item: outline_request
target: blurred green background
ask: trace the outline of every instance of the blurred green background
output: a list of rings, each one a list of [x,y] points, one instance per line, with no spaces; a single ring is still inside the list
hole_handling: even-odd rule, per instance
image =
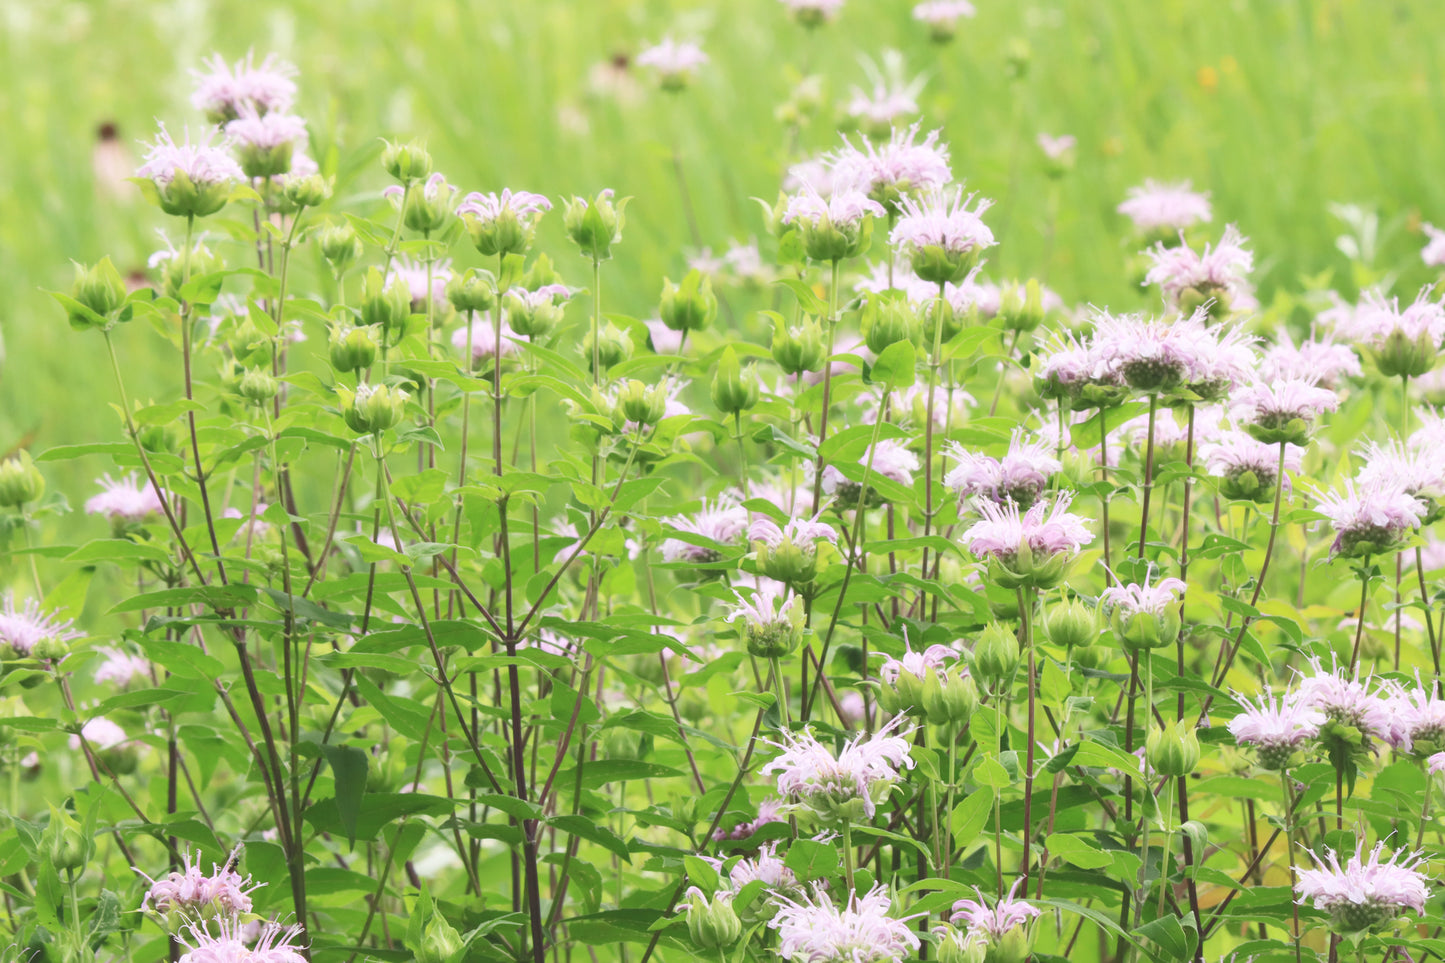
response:
[[[1041,275],[1070,302],[1140,308],[1148,303],[1123,274],[1132,248],[1115,204],[1143,178],[1190,179],[1216,203],[1215,233],[1232,220],[1254,241],[1262,301],[1326,270],[1349,293],[1346,260],[1334,247],[1343,225],[1326,209],[1331,202],[1359,203],[1381,215],[1379,266],[1400,269],[1403,292],[1425,281],[1419,220],[1445,219],[1445,101],[1440,68],[1445,5],[1431,0],[1115,0],[1111,2],[982,0],[951,46],[933,45],[906,1],[850,0],[838,22],[808,36],[775,0],[424,3],[214,0],[0,1],[0,323],[6,354],[0,372],[0,452],[117,437],[112,384],[98,336],[73,333],[43,289],[68,287],[71,259],[90,262],[108,253],[123,270],[142,269],[164,221],[127,183],[114,192],[96,178],[97,129],[113,122],[126,167],[136,162],[158,119],[175,130],[201,122],[189,105],[190,71],[209,53],[277,52],[301,67],[298,111],[311,121],[313,155],[339,176],[338,201],[349,206],[385,186],[375,158],[381,136],[424,137],[448,178],[464,190],[515,187],[561,196],[612,187],[634,197],[624,238],[605,279],[608,310],[648,317],[663,274],[678,275],[690,246],[670,160],[674,146],[683,156],[705,243],[716,249],[764,232],[755,196],[773,200],[786,162],[786,127],[773,115],[804,65],[825,77],[828,108],[800,137],[809,152],[838,144],[834,115],[854,84],[867,84],[861,59],[900,50],[910,75],[924,75],[924,124],[943,127],[959,178],[999,203],[987,218],[1001,237],[989,276]],[[664,96],[633,70],[605,68],[666,34],[699,40],[713,59],[693,88]],[[133,395],[163,400],[179,394],[178,363],[154,332],[135,326],[118,337]],[[1041,131],[1078,137],[1078,162],[1053,199],[1034,139]],[[50,466],[51,481],[78,503],[108,464],[91,458]],[[553,214],[540,237],[572,284],[587,281]],[[1021,78],[1008,70],[1011,55],[1026,47],[1030,55]],[[1046,240],[1053,202],[1057,207],[1056,239]]]

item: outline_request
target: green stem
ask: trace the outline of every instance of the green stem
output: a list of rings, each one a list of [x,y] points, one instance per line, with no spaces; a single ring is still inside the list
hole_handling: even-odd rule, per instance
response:
[[[1154,461],[1154,444],[1158,394],[1152,392],[1149,397],[1148,426],[1144,486],[1142,501],[1142,512],[1138,553],[1139,559],[1144,560],[1153,483]]]
[[[1290,779],[1287,769],[1280,769],[1284,803],[1283,818],[1287,844],[1287,859],[1290,872],[1290,886],[1294,885],[1296,873],[1294,833],[1295,829],[1294,802]],[[1292,899],[1292,939],[1295,949],[1296,963],[1300,963],[1302,958],[1301,941],[1301,933],[1298,910],[1298,906]]]
[[[851,823],[845,820],[842,825],[842,848],[844,857],[845,877],[847,887],[849,894],[855,894],[854,861],[854,854],[851,839]]]
[[[1158,877],[1159,888],[1158,901],[1156,915],[1162,916],[1164,912],[1173,835],[1172,823],[1173,809],[1173,796],[1168,791],[1167,780],[1164,795],[1164,816],[1161,822],[1161,827],[1164,834],[1163,849]]]
[[[934,515],[933,498],[933,444],[934,404],[941,358],[944,315],[946,305],[945,282],[939,281],[929,357],[929,374],[924,416],[925,434],[924,466],[925,476],[925,498],[923,536],[926,540],[930,535]],[[929,576],[930,551],[925,543],[922,553],[922,578],[926,580]],[[926,589],[920,589],[918,607],[920,619],[926,615],[924,610]]]
[[[823,465],[822,448],[827,439],[828,420],[831,403],[832,360],[836,339],[836,332],[839,322],[837,303],[840,271],[840,260],[832,260],[831,265],[831,276],[828,297],[828,325],[827,348],[824,360],[824,386],[818,443],[812,510],[813,515],[818,512],[821,505]]]

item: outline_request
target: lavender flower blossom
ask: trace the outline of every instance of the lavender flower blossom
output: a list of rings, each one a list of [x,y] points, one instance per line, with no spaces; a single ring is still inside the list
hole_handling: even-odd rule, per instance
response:
[[[1316,707],[1304,703],[1297,697],[1288,694],[1277,699],[1267,686],[1265,692],[1252,702],[1237,694],[1235,696],[1243,710],[1228,723],[1228,728],[1239,744],[1256,746],[1261,767],[1270,770],[1279,770],[1286,766],[1291,755],[1302,743],[1315,739],[1326,720],[1325,714]]]
[[[1361,841],[1355,853],[1341,866],[1336,852],[1326,849],[1324,858],[1310,851],[1316,868],[1297,868],[1295,888],[1301,903],[1311,898],[1316,908],[1331,915],[1333,928],[1342,933],[1353,933],[1375,928],[1399,916],[1408,908],[1423,914],[1430,893],[1425,875],[1417,869],[1425,861],[1422,853],[1395,852],[1388,860],[1381,861],[1384,844],[1378,843],[1366,859]]]
[[[283,928],[275,920],[264,923],[249,948],[244,930],[247,925],[234,918],[221,918],[207,925],[190,924],[187,928],[193,943],[181,937],[176,938],[188,951],[180,957],[180,963],[305,963],[305,958],[298,951],[299,947],[295,942],[301,931],[299,924]]]
[[[1422,260],[1427,266],[1436,267],[1445,266],[1445,232],[1431,224],[1425,222],[1422,227],[1428,239],[1427,243],[1421,253]]]
[[[1334,392],[1318,386],[1311,378],[1267,382],[1259,381],[1235,393],[1231,399],[1231,418],[1257,440],[1269,444],[1288,443],[1303,446],[1308,444],[1311,430],[1319,414],[1338,409],[1339,399]]]
[[[1171,185],[1147,179],[1144,185],[1130,189],[1126,200],[1118,205],[1117,211],[1130,219],[1140,233],[1147,235],[1169,237],[1200,222],[1208,222],[1213,218],[1208,194],[1194,191],[1189,181]]]
[[[979,509],[982,518],[964,533],[963,538],[971,554],[988,562],[995,581],[1007,588],[1029,585],[1041,588],[1052,587],[1062,580],[1067,565],[1093,537],[1082,518],[1067,512],[1073,493],[1061,492],[1051,504],[1039,500],[1022,515],[1016,503],[980,502]]]
[[[959,498],[984,498],[1000,503],[1012,501],[1021,508],[1029,508],[1047,487],[1050,478],[1063,467],[1043,440],[1027,440],[1024,429],[1015,429],[1011,437],[1008,452],[1000,459],[967,450],[957,443],[950,443],[944,453],[958,465],[944,476],[944,485],[958,493]]]
[[[661,42],[642,51],[636,58],[637,66],[654,69],[658,74],[659,85],[665,90],[681,90],[695,77],[697,71],[710,60],[698,45],[690,42],[678,42],[665,37]]]
[[[778,931],[780,941],[778,951],[783,958],[811,963],[882,963],[916,955],[921,945],[919,937],[909,926],[907,919],[895,919],[888,915],[891,901],[882,882],[861,897],[855,892],[850,894],[847,906],[836,907],[820,884],[815,884],[811,900],[805,897],[794,900],[779,896],[779,912],[768,925]]]
[[[220,147],[210,144],[215,130],[208,131],[203,140],[192,145],[188,129],[183,143],[177,145],[162,124],[154,144],[149,145],[143,163],[137,170],[137,177],[150,180],[155,187],[156,199],[164,212],[177,216],[204,217],[216,212],[224,206],[235,183],[244,179],[245,175],[238,163],[227,153],[225,141]]]
[[[956,925],[962,924],[973,930],[981,931],[992,942],[998,941],[1017,928],[1024,926],[1032,919],[1041,915],[1041,910],[1024,900],[1015,897],[1020,881],[1016,879],[1006,896],[999,898],[992,907],[988,906],[981,892],[977,890],[978,900],[964,899],[954,903],[949,921]]]
[[[43,643],[63,643],[83,637],[83,633],[73,630],[74,620],[58,618],[55,613],[42,611],[39,601],[30,598],[18,609],[15,604],[13,593],[7,592],[0,610],[0,658],[17,658],[44,657],[46,648]],[[41,655],[35,655],[36,646],[41,646]]]
[[[1353,728],[1366,738],[1389,740],[1393,731],[1391,706],[1365,682],[1360,682],[1358,666],[1352,673],[1335,663],[1330,671],[1326,671],[1320,659],[1312,658],[1309,663],[1313,674],[1301,678],[1297,691],[1297,702],[1301,707],[1316,709],[1325,715],[1326,723],[1321,726],[1320,738],[1330,737],[1330,725]]]
[[[920,468],[920,460],[903,442],[895,439],[885,439],[865,452],[858,461],[859,465],[867,466],[871,464],[871,478],[882,477],[904,487],[912,487],[913,473]],[[866,507],[875,507],[885,503],[886,499],[870,484],[867,493],[863,491],[861,481],[856,482],[848,478],[836,466],[828,465],[823,470],[822,489],[825,494],[836,499],[835,508],[839,511],[856,509],[861,497]]]
[[[98,651],[106,657],[94,674],[93,679],[97,684],[114,686],[122,690],[138,679],[144,682],[151,682],[152,665],[148,660],[140,656],[114,649],[106,648]]]
[[[163,513],[163,508],[160,495],[148,480],[142,488],[134,474],[130,474],[114,480],[108,475],[103,476],[100,483],[103,491],[87,500],[85,504],[85,511],[89,514],[103,514],[117,523],[140,522],[153,515]]]
[[[952,180],[948,148],[939,141],[939,131],[931,131],[921,143],[917,142],[919,127],[916,123],[908,128],[894,130],[887,141],[877,144],[865,139],[856,147],[845,139],[845,146],[829,158],[834,184],[844,183],[862,191],[885,207],[895,209],[903,196],[937,190]]]
[[[152,881],[141,908],[172,920],[183,919],[195,920],[229,918],[252,912],[252,901],[249,894],[263,884],[253,882],[249,876],[243,877],[232,869],[241,851],[237,846],[223,866],[214,865],[210,876],[201,873],[199,853],[182,852],[183,871],[173,871],[159,879],[146,878]]]
[[[1212,299],[1222,304],[1226,310],[1237,303],[1242,295],[1251,295],[1246,278],[1253,266],[1253,256],[1244,246],[1246,240],[1233,224],[1227,226],[1219,242],[1214,245],[1206,244],[1202,253],[1195,251],[1186,244],[1181,233],[1178,246],[1168,248],[1161,242],[1147,252],[1153,263],[1144,280],[1144,284],[1157,284],[1170,302],[1191,310]]]
[[[728,493],[710,503],[705,500],[696,515],[676,515],[665,520],[665,524],[678,531],[700,536],[725,547],[735,543],[748,527],[749,513],[738,501],[735,495]],[[718,549],[668,537],[662,544],[661,551],[664,562],[714,563],[723,557]]]
[[[1329,518],[1337,535],[1331,548],[1331,556],[1357,557],[1382,554],[1391,551],[1401,543],[1409,532],[1421,524],[1426,512],[1424,503],[1392,484],[1382,483],[1356,485],[1355,480],[1346,480],[1344,492],[1323,492],[1315,510]]]
[[[1231,430],[1221,434],[1218,440],[1199,445],[1199,453],[1210,475],[1222,479],[1220,490],[1227,498],[1266,501],[1273,495],[1279,477],[1280,446],[1263,443],[1240,430]],[[1292,444],[1284,444],[1284,466],[1286,471],[1299,473],[1305,449]]]
[[[857,733],[836,756],[805,728],[801,733],[783,732],[784,744],[770,743],[783,752],[759,770],[762,774],[777,773],[777,792],[796,803],[805,805],[825,823],[872,818],[880,801],[899,777],[899,769],[914,767],[907,736],[914,730],[896,731],[906,719],[899,715],[872,735]]]
[[[900,216],[892,231],[891,240],[898,249],[910,257],[913,270],[922,280],[935,284],[960,281],[976,263],[982,251],[997,244],[993,234],[980,217],[993,203],[986,199],[975,200],[976,195],[963,196],[961,188],[950,191],[937,189],[922,195],[903,197],[899,203]]]
[[[1312,378],[1324,389],[1335,390],[1345,377],[1359,377],[1362,373],[1359,357],[1349,345],[1334,343],[1332,334],[1321,338],[1314,335],[1295,346],[1287,331],[1281,328],[1278,343],[1266,350],[1260,361],[1259,376],[1262,381],[1299,380]]]
[[[248,54],[231,66],[218,53],[203,62],[210,72],[192,71],[198,82],[191,98],[192,105],[217,123],[236,118],[246,107],[261,113],[273,111],[284,112],[291,107],[297,87],[291,79],[297,72],[295,67],[270,53],[259,64],[255,64],[253,51]]]

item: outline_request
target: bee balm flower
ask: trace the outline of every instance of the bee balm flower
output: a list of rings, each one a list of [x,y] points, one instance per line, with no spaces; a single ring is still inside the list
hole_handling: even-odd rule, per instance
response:
[[[1147,574],[1144,583],[1118,584],[1106,588],[1099,599],[1110,615],[1111,626],[1121,642],[1130,649],[1151,649],[1173,643],[1178,636],[1181,622],[1176,600],[1187,588],[1186,583],[1177,578],[1168,577],[1151,586]]]
[[[913,270],[922,280],[935,284],[961,281],[977,262],[982,251],[996,244],[993,233],[983,222],[981,216],[993,203],[983,198],[974,204],[974,194],[964,198],[960,188],[947,193],[940,189],[918,197],[904,197],[899,204],[900,217],[893,229],[891,241],[910,258]]]
[[[83,637],[82,633],[72,630],[73,620],[57,618],[55,614],[43,611],[36,599],[27,600],[23,606],[17,609],[12,593],[6,593],[3,605],[0,609],[0,658],[47,658],[46,649]]]
[[[930,36],[933,41],[941,43],[951,40],[956,33],[959,20],[973,17],[976,12],[975,7],[967,0],[927,0],[913,7],[912,15],[914,19],[927,25],[930,30]]]
[[[1433,288],[1428,286],[1422,289],[1414,302],[1402,310],[1396,297],[1387,301],[1379,291],[1367,292],[1353,313],[1336,324],[1336,332],[1367,347],[1380,373],[1386,377],[1418,377],[1434,367],[1445,333],[1445,306],[1429,299]]]
[[[782,218],[784,223],[797,226],[801,233],[805,251],[810,259],[821,261],[837,261],[856,256],[866,251],[871,241],[872,216],[883,216],[886,212],[881,205],[856,189],[835,189],[826,200],[810,185],[805,184],[802,190],[790,198]]]
[[[253,53],[248,52],[245,58],[230,66],[218,53],[203,62],[210,72],[192,71],[198,82],[191,99],[192,105],[206,114],[214,124],[237,118],[247,108],[263,113],[274,111],[283,112],[291,107],[296,91],[292,78],[297,72],[295,67],[272,54],[267,55],[259,65],[255,63]]]
[[[1117,211],[1130,219],[1141,234],[1166,239],[1200,222],[1208,222],[1213,218],[1208,194],[1194,191],[1190,182],[1170,185],[1147,179],[1143,185],[1129,190],[1127,199],[1118,205]]]
[[[992,907],[988,906],[980,892],[975,890],[979,898],[959,900],[953,906],[950,921],[956,925],[964,925],[971,931],[979,932],[991,945],[1010,939],[1015,942],[1022,940],[1019,953],[1006,955],[1003,959],[1025,959],[1028,951],[1026,938],[1021,930],[1029,921],[1041,915],[1041,910],[1022,899],[1014,898],[1019,885],[1019,880],[1015,880],[1007,895],[998,899]]]
[[[1347,480],[1344,492],[1328,492],[1322,494],[1315,509],[1329,518],[1336,533],[1336,538],[1331,548],[1332,555],[1352,558],[1386,553],[1398,547],[1411,530],[1418,528],[1427,512],[1424,503],[1392,484],[1379,483],[1357,486],[1353,480]]]
[[[1040,440],[1026,441],[1023,429],[1016,429],[1011,438],[1008,452],[1000,459],[967,450],[957,443],[951,443],[945,453],[959,464],[944,476],[944,484],[962,497],[984,498],[999,503],[1011,502],[1028,509],[1047,487],[1050,478],[1062,468],[1061,464],[1050,452],[1046,443]]]
[[[780,941],[778,951],[785,959],[819,963],[881,963],[915,957],[921,945],[920,939],[905,920],[888,916],[891,901],[882,882],[877,884],[862,897],[852,892],[845,907],[836,907],[820,884],[815,884],[811,900],[805,897],[795,901],[779,895],[780,908],[769,925],[778,931]]]
[[[101,480],[102,492],[85,501],[85,511],[89,514],[104,514],[117,524],[140,522],[163,511],[161,499],[154,486],[148,480],[143,487],[138,482],[135,475],[131,474],[116,480],[105,474]]]
[[[900,768],[913,768],[907,736],[912,730],[895,733],[905,718],[899,715],[872,735],[858,733],[835,756],[806,729],[800,733],[784,732],[784,744],[772,744],[784,751],[759,771],[764,774],[777,773],[777,791],[785,797],[807,806],[825,823],[872,818],[878,802],[898,779]]]
[[[553,208],[551,203],[545,196],[524,191],[514,192],[506,188],[500,194],[472,192],[465,197],[456,212],[463,218],[474,244],[482,255],[490,257],[512,253],[525,253],[532,243],[537,222],[543,214]]]
[[[850,141],[830,159],[834,184],[851,184],[885,207],[895,210],[902,196],[941,188],[952,180],[948,148],[939,141],[939,131],[930,132],[921,143],[917,141],[919,128],[916,124],[904,130],[894,130],[886,142],[876,144],[865,139],[856,148]]]
[[[796,585],[806,585],[816,577],[819,545],[823,542],[836,545],[837,533],[832,527],[815,519],[793,518],[781,527],[769,519],[763,518],[753,522],[748,531],[748,537],[754,548],[759,571],[770,578]]]
[[[1303,447],[1308,445],[1311,430],[1319,414],[1338,409],[1338,398],[1334,392],[1318,386],[1312,379],[1292,379],[1255,383],[1235,393],[1231,399],[1231,417],[1255,439],[1268,444],[1288,443]]]
[[[740,605],[733,608],[727,617],[728,622],[742,621],[748,650],[754,656],[765,658],[781,658],[791,653],[802,638],[804,616],[798,598],[786,589],[777,591],[765,585],[754,590],[750,602],[734,591]]]
[[[979,505],[982,518],[965,532],[963,538],[972,555],[988,561],[990,575],[1000,587],[1011,588],[1028,585],[1047,589],[1058,584],[1064,576],[1067,565],[1093,537],[1082,518],[1067,512],[1073,493],[1063,492],[1058,495],[1052,505],[1039,500],[1022,515],[1017,504],[984,502]]]
[[[1240,745],[1251,745],[1256,748],[1260,765],[1267,770],[1282,770],[1287,764],[1290,756],[1301,744],[1317,737],[1320,727],[1326,720],[1325,713],[1291,695],[1275,698],[1267,686],[1265,692],[1253,702],[1235,695],[1243,710],[1228,723],[1228,729]]]
[[[1332,929],[1341,934],[1355,933],[1377,928],[1401,915],[1407,909],[1423,914],[1429,893],[1426,876],[1417,869],[1424,861],[1423,854],[1398,852],[1381,861],[1384,843],[1378,843],[1366,858],[1361,842],[1342,868],[1336,852],[1326,849],[1324,859],[1310,851],[1315,868],[1297,868],[1295,888],[1301,903],[1311,898],[1316,908],[1330,914]]]
[[[1170,303],[1191,311],[1213,299],[1224,311],[1250,293],[1247,277],[1253,266],[1253,255],[1244,247],[1246,240],[1234,225],[1228,225],[1218,243],[1214,245],[1206,244],[1203,252],[1195,252],[1180,238],[1179,246],[1167,247],[1161,242],[1147,252],[1153,263],[1144,280],[1144,284],[1158,284]]]
[[[241,168],[223,148],[210,144],[214,131],[207,133],[205,139],[195,144],[191,144],[188,130],[184,143],[177,145],[162,125],[154,143],[149,146],[144,162],[137,172],[137,177],[147,179],[154,185],[156,202],[166,214],[187,217],[206,217],[224,207],[235,184],[245,177]]]
[[[174,871],[159,879],[150,879],[152,884],[143,901],[142,908],[165,918],[173,924],[183,920],[230,918],[251,912],[252,902],[249,894],[263,884],[253,882],[249,876],[243,877],[232,869],[241,851],[237,846],[223,866],[213,865],[212,874],[204,875],[200,867],[200,853],[182,852],[183,871]]]
[[[698,69],[707,63],[709,58],[696,44],[688,42],[677,42],[665,37],[660,43],[642,51],[636,58],[636,65],[656,70],[659,84],[664,90],[675,91],[683,89],[694,77]]]

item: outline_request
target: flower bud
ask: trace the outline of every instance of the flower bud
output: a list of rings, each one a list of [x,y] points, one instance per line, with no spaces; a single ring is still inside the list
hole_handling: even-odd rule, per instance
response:
[[[335,274],[340,277],[364,252],[364,247],[354,228],[348,223],[329,225],[318,233],[317,238],[321,252]]]
[[[1178,606],[1170,604],[1164,607],[1159,615],[1149,611],[1129,612],[1119,605],[1110,610],[1110,626],[1121,643],[1127,650],[1152,649],[1170,645],[1175,642],[1181,629],[1181,620]]]
[[[50,662],[57,662],[63,659],[70,653],[71,649],[68,639],[58,635],[50,634],[36,641],[31,648],[30,656],[38,660]]]
[[[183,439],[179,431],[172,426],[166,425],[145,425],[137,426],[136,437],[141,447],[150,453],[175,453],[181,450]]]
[[[402,327],[411,313],[411,294],[406,282],[400,278],[394,278],[389,285],[379,268],[373,267],[368,272],[363,282],[360,305],[360,314],[365,325],[379,327],[385,335]]]
[[[742,924],[732,906],[732,893],[719,893],[709,901],[697,887],[691,887],[688,892],[685,914],[690,937],[698,949],[709,950],[726,949],[737,942],[742,932]]]
[[[864,216],[853,222],[835,223],[829,214],[824,214],[815,221],[804,219],[796,222],[807,258],[825,262],[838,261],[860,256],[870,248],[873,226],[873,217]]]
[[[667,398],[667,386],[665,382],[649,386],[638,380],[630,380],[620,387],[615,411],[624,421],[643,426],[655,425],[665,414]]]
[[[973,651],[973,672],[995,691],[1012,676],[1020,661],[1020,648],[1016,633],[996,621],[986,627],[976,642]]]
[[[779,316],[775,322],[771,351],[774,360],[787,375],[797,375],[804,371],[817,372],[823,367],[826,351],[824,335],[820,321],[806,316],[801,323],[791,327]]]
[[[920,245],[913,246],[910,258],[911,268],[917,276],[930,284],[957,283],[963,280],[978,262],[981,249],[975,245],[963,251],[953,250],[937,244]]]
[[[177,217],[198,218],[214,214],[224,207],[230,198],[234,183],[225,179],[198,183],[193,180],[186,170],[176,166],[169,182],[164,184],[154,181],[156,191],[155,200],[164,213]]]
[[[196,244],[192,249],[188,265],[185,252],[176,252],[165,260],[161,265],[162,289],[167,296],[180,300],[182,288],[188,279],[194,279],[224,269],[224,261],[207,247],[202,244]]]
[[[732,347],[728,345],[720,358],[711,387],[711,397],[714,404],[723,415],[737,415],[755,406],[759,400],[760,390],[756,372],[751,369],[744,372]]]
[[[22,449],[15,455],[0,461],[0,507],[19,508],[28,503],[37,501],[44,493],[46,485],[44,477],[36,467],[28,451]]]
[[[507,323],[518,336],[533,338],[542,337],[550,333],[564,316],[564,307],[551,298],[528,297],[523,291],[510,291],[506,297]]]
[[[424,146],[416,140],[405,144],[393,144],[387,141],[381,157],[382,166],[390,176],[403,183],[424,179],[431,175],[432,169],[432,159]]]
[[[1146,740],[1145,759],[1150,769],[1157,774],[1168,777],[1183,777],[1191,773],[1197,766],[1201,755],[1200,745],[1192,724],[1185,720],[1169,722],[1162,728],[1157,725],[1153,726]]]
[[[83,868],[94,852],[94,842],[87,838],[80,824],[67,812],[50,805],[50,818],[41,837],[40,850],[43,857],[54,869],[70,873]]]
[[[413,185],[409,190],[393,186],[386,190],[393,195],[400,192],[402,204],[402,221],[408,229],[424,235],[429,235],[443,231],[455,216],[453,199],[457,189],[448,184],[442,174],[436,173],[429,177],[424,186]]]
[[[375,386],[362,383],[354,392],[339,384],[336,389],[343,417],[349,427],[360,434],[378,434],[400,423],[404,416],[407,397],[406,391],[385,385]]]
[[[1099,634],[1097,614],[1093,609],[1075,597],[1049,607],[1044,611],[1042,625],[1044,636],[1050,643],[1067,648],[1084,648],[1093,644]]]
[[[613,322],[609,321],[602,326],[598,343],[598,352],[601,366],[604,370],[630,358],[633,352],[633,345],[629,334],[616,326]],[[583,341],[583,352],[590,369],[593,357],[593,333],[589,330]]]
[[[623,212],[628,199],[613,203],[613,189],[605,189],[591,200],[575,197],[568,201],[564,210],[564,228],[568,236],[580,249],[581,254],[596,261],[609,259],[612,244],[620,242],[625,219]]]
[[[319,206],[331,197],[333,188],[332,180],[317,173],[302,177],[287,177],[284,181],[283,193],[286,200],[298,208]]]
[[[259,368],[252,368],[246,370],[241,379],[237,390],[241,396],[254,404],[262,405],[274,398],[278,392],[279,386],[276,380],[269,372]]]
[[[530,290],[537,290],[550,285],[563,283],[561,277],[556,270],[550,258],[544,253],[539,253],[521,279],[521,286]]]
[[[1043,321],[1045,314],[1042,297],[1042,289],[1037,279],[1031,279],[1022,287],[1022,294],[1018,285],[1005,285],[1001,295],[1000,306],[997,316],[1003,328],[1010,331],[1025,332],[1033,330]]]
[[[1411,378],[1418,377],[1432,370],[1437,360],[1437,349],[1435,341],[1429,330],[1422,331],[1417,337],[1411,338],[1402,330],[1397,328],[1389,333],[1381,344],[1371,349],[1369,353],[1381,375],[1387,378]]]
[[[980,695],[976,684],[963,664],[955,664],[944,668],[941,672],[930,673],[923,679],[922,704],[930,723],[941,726],[960,727],[966,726],[979,707]]]
[[[696,331],[709,326],[718,314],[718,300],[713,292],[711,279],[695,269],[688,272],[681,284],[675,284],[669,279],[664,280],[658,315],[666,326],[675,331]]]
[[[466,272],[454,275],[448,282],[445,289],[447,298],[458,312],[474,311],[483,312],[491,310],[495,303],[496,296],[490,274],[470,268]]]
[[[980,933],[959,930],[951,925],[945,924],[941,929],[941,937],[938,947],[938,963],[985,963],[986,955],[986,942]]]
[[[895,343],[911,340],[918,327],[919,321],[917,314],[905,299],[897,298],[884,298],[869,295],[863,311],[861,323],[864,340],[869,350],[878,355]]]
[[[335,370],[342,373],[363,370],[370,367],[375,361],[378,351],[378,346],[373,329],[366,327],[350,327],[336,325],[331,328],[329,342],[329,351],[330,363]]]
[[[415,948],[415,963],[454,963],[462,956],[465,946],[458,931],[448,923],[442,915],[434,912],[430,919],[426,922],[421,941]]]
[[[262,364],[270,360],[271,352],[271,340],[258,329],[248,315],[241,320],[229,336],[226,343],[236,361],[243,365]]]
[[[89,268],[75,263],[75,279],[71,292],[71,298],[96,315],[106,318],[118,309],[125,300],[127,292],[124,280],[109,258],[105,257],[95,265]],[[78,331],[97,326],[90,316],[71,308],[67,313],[70,325]]]

